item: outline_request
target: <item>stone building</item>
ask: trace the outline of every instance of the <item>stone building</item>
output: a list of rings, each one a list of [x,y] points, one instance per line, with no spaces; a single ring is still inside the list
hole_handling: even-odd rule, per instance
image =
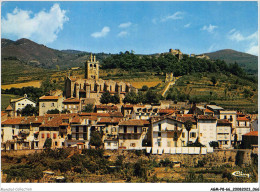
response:
[[[68,98],[73,98],[71,97],[77,98],[84,101],[85,99],[87,105],[88,101],[87,100],[91,101],[95,100],[95,103],[99,103],[100,98],[103,93],[107,91],[112,95],[118,94],[119,95],[121,100],[125,97],[125,94],[133,90],[133,91],[137,91],[138,90],[131,85],[131,84],[123,82],[118,82],[111,80],[103,80],[99,78],[99,61],[96,60],[95,55],[94,57],[91,53],[90,59],[85,63],[85,77],[84,79],[75,77],[68,76],[66,79],[65,84],[65,97]]]

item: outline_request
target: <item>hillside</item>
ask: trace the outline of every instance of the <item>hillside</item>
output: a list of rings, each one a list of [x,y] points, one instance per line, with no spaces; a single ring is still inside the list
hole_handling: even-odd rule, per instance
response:
[[[218,59],[223,60],[227,63],[232,63],[237,62],[245,71],[249,73],[256,74],[258,73],[258,57],[256,56],[241,52],[229,49],[223,49],[225,50],[221,50],[214,52],[210,53],[206,53],[204,54],[210,57],[210,58],[214,60]]]
[[[58,65],[60,69],[67,69],[73,67],[82,66],[82,63],[84,63],[90,54],[89,52],[80,51],[76,50],[63,50],[61,51],[49,48],[44,45],[38,44],[28,39],[23,38],[16,41],[12,41],[8,39],[2,39],[1,43],[2,47],[1,51],[2,55],[2,59],[6,60],[15,58],[31,66],[43,68],[48,69],[56,69]],[[96,55],[98,60],[101,60],[109,54],[102,53],[97,53]]]

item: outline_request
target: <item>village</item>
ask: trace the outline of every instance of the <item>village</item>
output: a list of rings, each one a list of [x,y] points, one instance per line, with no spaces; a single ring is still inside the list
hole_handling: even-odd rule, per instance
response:
[[[103,80],[99,78],[99,63],[91,53],[90,59],[85,63],[85,78],[83,79],[68,75],[65,82],[65,93],[59,92],[55,92],[48,95],[44,95],[39,98],[39,116],[22,116],[17,112],[29,105],[36,106],[36,102],[28,98],[26,94],[22,98],[10,100],[10,104],[2,114],[1,129],[1,151],[29,150],[46,149],[46,140],[51,141],[50,148],[54,149],[61,148],[73,147],[80,150],[92,148],[93,142],[90,142],[94,132],[99,134],[102,143],[99,147],[108,150],[144,150],[148,153],[155,154],[204,154],[212,152],[216,149],[254,149],[258,150],[258,140],[257,115],[253,114],[244,114],[240,111],[225,109],[217,105],[204,103],[200,104],[191,104],[187,102],[159,101],[159,104],[131,104],[122,102],[126,94],[132,92],[138,93],[138,90],[129,83],[122,82],[118,82],[111,80]],[[103,104],[99,101],[105,92],[118,96],[120,100],[118,104],[107,103]],[[93,111],[88,113],[85,110],[87,106],[91,106]],[[59,114],[51,114],[47,112],[59,110]],[[170,77],[170,82],[173,82],[176,78]]]

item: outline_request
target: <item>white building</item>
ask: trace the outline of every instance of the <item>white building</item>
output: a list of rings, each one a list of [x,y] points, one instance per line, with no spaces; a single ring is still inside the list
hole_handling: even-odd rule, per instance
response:
[[[199,139],[200,143],[206,146],[206,147],[210,147],[209,143],[212,141],[217,141],[217,119],[216,117],[201,115],[199,115],[198,118],[197,124],[199,132]]]
[[[13,110],[15,118],[17,115],[17,111],[21,111],[23,109],[28,105],[32,105],[34,108],[36,105],[36,103],[27,97],[27,94],[25,94],[24,97],[16,99],[11,99],[10,104],[11,105],[7,107],[10,108]]]

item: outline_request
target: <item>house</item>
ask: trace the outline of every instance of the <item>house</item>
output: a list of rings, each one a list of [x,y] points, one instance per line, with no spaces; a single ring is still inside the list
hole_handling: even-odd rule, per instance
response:
[[[217,140],[219,144],[219,147],[222,148],[231,148],[231,136],[232,124],[229,120],[225,119],[220,119],[222,120],[217,120]]]
[[[149,121],[145,120],[136,119],[133,119],[129,120],[123,121],[119,123],[119,132],[118,130],[119,138],[119,149],[141,149],[143,141],[147,141],[148,139],[148,137],[147,133],[150,123]]]
[[[223,109],[222,107],[215,105],[206,105],[206,108],[214,112],[214,116],[218,118],[219,120],[220,118],[220,111],[224,110]]]
[[[12,115],[16,117],[18,114],[17,112],[22,110],[23,109],[28,105],[32,105],[34,107],[36,106],[36,102],[33,101],[27,97],[27,94],[24,94],[24,97],[23,97],[16,99],[11,99],[10,101],[10,105],[6,108],[6,112],[7,110],[10,116]]]
[[[232,127],[235,128],[236,126],[236,121],[237,117],[236,113],[237,113],[236,111],[226,110],[221,110],[219,111],[220,115],[219,113],[220,116],[219,119],[227,119],[232,123]]]
[[[164,118],[152,119],[151,122],[151,133],[152,131],[151,138],[152,142],[151,143],[153,148],[158,148],[175,147],[179,147],[183,145],[181,138],[181,136],[183,129],[183,124],[175,119],[174,119],[171,117],[162,117]]]
[[[198,115],[197,119],[197,123],[199,135],[199,139],[200,143],[206,146],[206,147],[210,147],[209,143],[212,141],[218,142],[217,141],[217,118],[215,117],[203,115]]]
[[[237,142],[240,143],[242,142],[242,135],[243,135],[250,132],[251,131],[250,120],[245,116],[243,117],[237,117],[236,121],[237,123],[235,132],[237,136]]]
[[[59,135],[60,125],[61,125],[63,120],[62,116],[58,114],[59,115],[48,115],[47,114],[46,119],[44,119],[42,123],[39,127],[39,148],[44,148],[44,144],[46,140],[47,139],[51,139],[52,143],[51,148],[58,148],[62,147],[61,141],[59,137]]]
[[[76,146],[80,149],[89,148],[90,134],[90,129],[91,125],[90,123],[91,121],[87,118],[76,116],[72,119],[70,126],[71,127],[71,131],[66,140],[66,144],[65,145],[69,147],[72,146]]]
[[[81,111],[80,102],[81,101],[77,98],[69,98],[67,99],[66,99],[62,102],[63,106],[63,110],[67,110],[71,112],[69,113],[77,113]]]
[[[56,109],[60,111],[61,113],[62,109],[62,104],[63,98],[60,96],[43,96],[39,98],[39,115],[42,116],[48,112],[50,110],[54,110]]]
[[[257,145],[258,147],[258,131],[252,131],[243,135],[242,136],[242,147],[246,149],[250,149],[254,146],[252,145]]]

